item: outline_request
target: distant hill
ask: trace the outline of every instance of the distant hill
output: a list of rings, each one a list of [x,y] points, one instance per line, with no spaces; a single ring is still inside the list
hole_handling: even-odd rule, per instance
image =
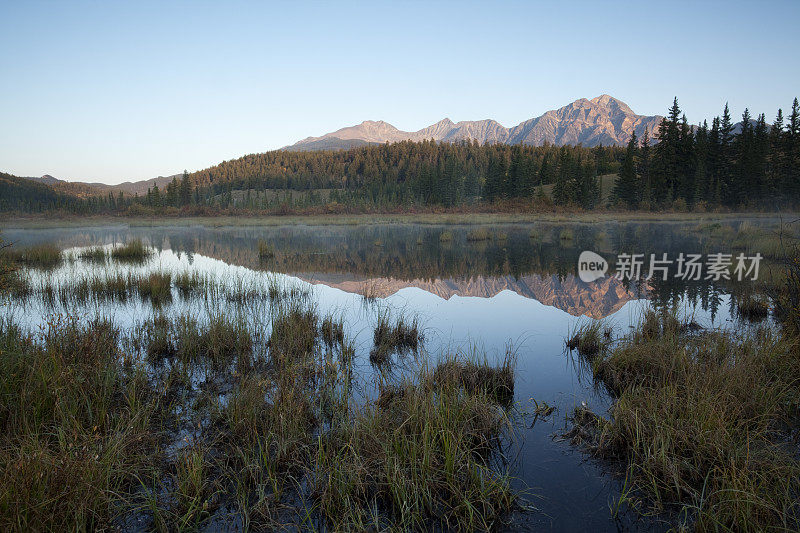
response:
[[[14,176],[10,174],[0,172],[0,211],[21,211],[34,212],[58,208],[67,208],[73,206],[76,201],[76,197],[59,191],[52,185],[44,181]]]
[[[384,121],[367,121],[317,137],[308,137],[284,149],[293,150],[347,149],[353,147],[354,143],[372,143],[397,142],[407,140],[418,141],[431,139],[443,142],[452,142],[466,140],[476,140],[481,143],[525,144],[538,146],[547,143],[558,145],[583,145],[589,147],[600,145],[626,145],[634,131],[640,139],[646,128],[653,138],[662,118],[658,115],[648,116],[636,114],[623,102],[605,94],[589,100],[580,99],[568,105],[523,122],[511,128],[506,128],[495,120],[464,121],[456,123],[446,118],[430,126],[414,132],[403,131]]]
[[[175,178],[180,179],[182,175],[178,174],[167,176],[160,176],[151,179],[133,182],[125,182],[116,185],[112,185],[96,182],[82,182],[78,181],[72,182],[56,178],[48,174],[38,177],[28,177],[20,178],[50,186],[54,189],[69,195],[80,197],[84,197],[101,195],[106,195],[110,192],[117,193],[122,192],[127,195],[133,196],[134,194],[142,195],[146,194],[147,190],[155,185],[162,189]]]

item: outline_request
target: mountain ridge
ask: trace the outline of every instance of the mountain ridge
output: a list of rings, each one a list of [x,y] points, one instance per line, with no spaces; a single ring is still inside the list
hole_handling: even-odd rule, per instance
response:
[[[308,137],[282,149],[289,150],[342,149],[352,147],[353,143],[359,141],[365,144],[380,144],[387,142],[434,140],[440,142],[453,142],[473,140],[483,143],[519,144],[540,145],[547,143],[556,145],[579,144],[590,147],[600,145],[626,145],[634,131],[640,139],[646,128],[653,138],[663,117],[659,115],[638,115],[625,103],[607,94],[603,94],[591,99],[582,98],[558,109],[548,111],[509,128],[492,119],[453,122],[449,117],[414,132],[400,130],[391,124],[381,120],[368,120],[316,137]]]

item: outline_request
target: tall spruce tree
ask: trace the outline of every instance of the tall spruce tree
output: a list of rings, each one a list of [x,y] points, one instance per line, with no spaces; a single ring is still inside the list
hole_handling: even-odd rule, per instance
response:
[[[629,141],[621,167],[616,180],[613,192],[615,198],[623,203],[630,209],[637,209],[639,202],[639,198],[640,188],[637,182],[636,171],[637,139],[634,131]]]

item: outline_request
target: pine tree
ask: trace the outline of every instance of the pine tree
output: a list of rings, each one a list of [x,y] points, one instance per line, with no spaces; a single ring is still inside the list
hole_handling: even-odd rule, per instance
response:
[[[179,201],[181,206],[185,206],[191,204],[191,186],[189,182],[189,177],[188,173],[185,169],[180,183],[179,194]]]
[[[767,191],[770,196],[777,196],[783,184],[785,173],[785,164],[784,149],[785,143],[784,122],[782,109],[778,109],[775,121],[773,123],[769,135],[769,155],[767,159]]]
[[[613,194],[615,198],[622,202],[630,209],[634,209],[638,207],[640,190],[638,185],[636,176],[635,163],[637,152],[637,139],[634,132],[627,146],[622,165],[615,183]]]
[[[719,128],[719,149],[717,166],[718,172],[718,187],[720,190],[721,198],[726,204],[731,205],[735,203],[737,199],[732,196],[733,190],[733,168],[734,162],[733,141],[733,137],[732,133],[733,127],[727,102],[726,102]]]
[[[696,161],[694,185],[694,196],[695,204],[699,202],[706,202],[709,195],[709,178],[707,166],[709,143],[709,133],[707,120],[703,124],[698,127],[695,136],[694,149]]]
[[[753,131],[752,163],[752,170],[753,174],[750,188],[753,198],[760,201],[764,198],[767,188],[767,160],[769,152],[769,142],[768,127],[763,113],[758,116],[755,127]]]
[[[640,155],[638,172],[640,176],[641,186],[642,191],[640,196],[641,202],[646,204],[647,208],[649,208],[652,197],[651,168],[651,156],[650,139],[648,129],[645,128],[642,138],[639,151]]]
[[[784,154],[786,165],[786,188],[784,192],[788,194],[792,199],[796,200],[800,194],[800,106],[796,97],[793,102],[792,109],[786,128],[786,136]]]

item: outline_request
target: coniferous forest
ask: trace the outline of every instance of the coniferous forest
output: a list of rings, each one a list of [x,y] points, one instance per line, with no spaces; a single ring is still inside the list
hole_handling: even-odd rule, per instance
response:
[[[800,204],[800,108],[796,97],[786,118],[780,109],[770,123],[763,113],[753,117],[748,109],[736,122],[725,105],[722,115],[693,126],[682,113],[676,97],[656,132],[645,132],[641,139],[634,136],[626,147],[538,146],[497,144],[417,142],[408,141],[336,151],[274,151],[249,155],[174,179],[163,190],[155,186],[142,196],[111,192],[77,196],[22,178],[0,173],[0,210],[7,212],[57,211],[79,214],[155,214],[186,213],[209,214],[246,211],[286,213],[323,207],[329,212],[354,212],[386,209],[449,208],[453,207],[534,209],[558,206],[569,209],[702,210],[713,208],[742,209],[780,209]],[[603,196],[604,182],[613,187],[610,194]]]

